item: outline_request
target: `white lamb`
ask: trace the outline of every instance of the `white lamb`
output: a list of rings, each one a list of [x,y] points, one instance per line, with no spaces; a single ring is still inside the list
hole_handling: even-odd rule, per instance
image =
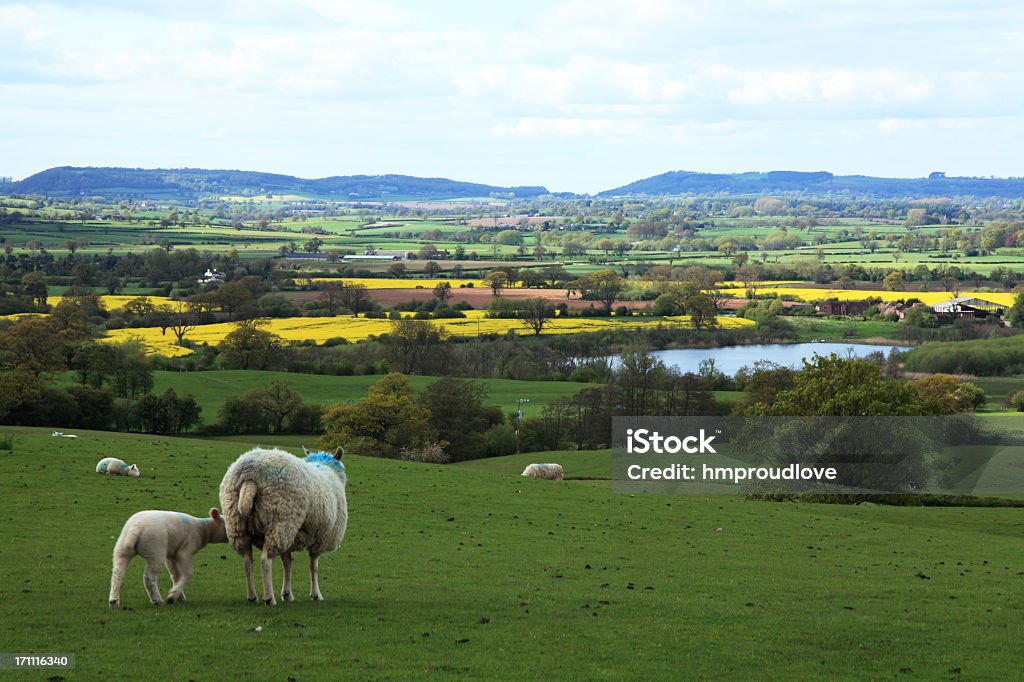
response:
[[[283,450],[257,448],[243,454],[228,468],[220,487],[220,499],[225,518],[228,542],[244,559],[249,601],[255,602],[257,598],[252,571],[252,545],[260,547],[264,602],[268,605],[276,605],[272,582],[273,557],[280,556],[284,567],[284,579],[281,591],[281,600],[294,601],[291,585],[291,552],[308,550],[310,559],[310,599],[323,600],[318,583],[318,559],[323,554],[334,550],[340,545],[347,527],[346,472],[341,460],[344,450],[339,447],[334,455],[322,452],[310,453],[302,460]]]
[[[562,466],[554,463],[532,463],[525,468],[521,475],[531,477],[550,480],[563,480],[564,474]]]
[[[140,470],[136,464],[128,465],[122,460],[112,457],[107,457],[100,460],[96,467],[96,472],[103,474],[136,477],[140,477]]]
[[[134,556],[141,555],[147,562],[142,582],[153,604],[163,604],[157,581],[161,566],[165,563],[174,582],[166,600],[170,603],[185,599],[184,589],[193,576],[193,558],[198,551],[210,543],[227,543],[224,519],[216,508],[211,508],[209,518],[199,519],[179,512],[150,510],[135,513],[124,525],[113,552],[113,567],[109,600],[111,608],[119,605],[121,587],[127,566]]]

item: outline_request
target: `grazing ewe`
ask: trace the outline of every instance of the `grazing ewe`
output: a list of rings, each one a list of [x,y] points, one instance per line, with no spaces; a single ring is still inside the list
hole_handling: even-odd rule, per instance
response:
[[[308,453],[304,460],[282,450],[257,448],[243,454],[228,468],[220,487],[220,499],[225,518],[229,544],[244,558],[249,602],[257,600],[252,571],[252,545],[260,547],[264,602],[268,605],[276,605],[272,582],[273,557],[280,556],[285,570],[280,598],[286,601],[294,600],[291,585],[291,551],[309,551],[311,580],[310,599],[323,600],[318,583],[318,560],[321,554],[335,550],[340,544],[347,528],[346,472],[341,459],[344,452],[340,446],[334,455],[322,452]]]
[[[525,476],[551,480],[563,480],[564,474],[562,466],[554,463],[547,463],[543,464],[537,463],[532,463],[525,468],[521,475]]]
[[[124,461],[110,456],[99,461],[96,467],[96,472],[101,474],[116,475],[135,477],[140,477],[139,467],[135,464],[128,466]]]
[[[216,508],[211,508],[209,518],[199,519],[179,512],[150,510],[135,513],[124,525],[113,552],[113,567],[109,603],[111,607],[119,606],[121,586],[127,566],[134,556],[139,555],[145,559],[144,586],[153,604],[163,604],[157,582],[161,565],[166,562],[173,584],[166,600],[170,603],[185,599],[184,589],[193,576],[193,556],[208,543],[227,543],[227,537],[223,518]]]

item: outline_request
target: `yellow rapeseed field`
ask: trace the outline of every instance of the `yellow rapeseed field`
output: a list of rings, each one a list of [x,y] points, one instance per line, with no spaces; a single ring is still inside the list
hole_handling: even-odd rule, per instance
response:
[[[343,338],[352,342],[391,332],[391,320],[359,317],[339,316],[335,317],[303,317],[268,319],[261,328],[274,333],[289,341],[313,341],[320,343],[333,338]],[[562,334],[597,331],[614,327],[640,328],[661,325],[689,326],[688,315],[669,318],[554,318],[544,327],[543,334]],[[484,311],[466,311],[467,318],[430,321],[454,336],[474,336],[482,334],[505,334],[510,330],[518,334],[533,334],[520,320],[488,318],[484,317]],[[104,339],[115,343],[138,337],[153,353],[169,356],[186,355],[192,351],[177,346],[175,336],[169,331],[163,335],[158,327],[111,330]],[[186,335],[186,339],[201,344],[216,345],[236,327],[233,322],[198,326]],[[718,320],[721,327],[730,328],[753,325],[752,321],[737,318],[723,317]]]
[[[871,290],[785,287],[763,287],[759,285],[758,292],[795,296],[804,301],[810,302],[834,298],[840,300],[860,300],[870,298],[876,298],[886,301],[906,300],[914,297],[927,305],[932,305],[953,299],[955,294],[944,292],[918,292]],[[1001,305],[1012,306],[1017,294],[1002,292],[983,292],[961,291],[959,296],[980,298]],[[746,296],[746,289],[738,287],[722,289],[728,295],[742,298]]]
[[[142,297],[138,295],[104,295],[99,297],[104,307],[108,310],[112,310],[121,308],[129,302]],[[146,296],[150,303],[154,305],[168,304],[172,303],[172,299],[159,296]],[[62,297],[55,301],[51,299],[51,304],[57,304]]]
[[[115,295],[105,295],[99,297],[104,308],[109,311],[121,308],[128,302],[140,298],[139,296]],[[154,305],[168,304],[172,302],[172,299],[158,296],[147,296],[150,303]],[[15,320],[25,316],[30,316],[40,314],[38,313],[20,313],[0,316],[1,319]],[[59,304],[63,299],[63,297],[55,297],[48,300],[51,306]]]

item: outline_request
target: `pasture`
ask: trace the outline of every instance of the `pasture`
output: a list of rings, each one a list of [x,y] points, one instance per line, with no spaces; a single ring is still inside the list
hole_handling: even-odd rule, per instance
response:
[[[323,603],[303,599],[309,580],[301,557],[296,562],[297,601],[272,608],[246,603],[242,562],[226,545],[211,545],[196,557],[196,574],[184,603],[153,608],[144,595],[138,559],[129,567],[120,610],[107,607],[111,550],[123,521],[140,508],[169,508],[203,516],[217,501],[217,486],[229,463],[253,443],[81,432],[76,440],[51,438],[49,430],[14,428],[14,451],[1,451],[0,506],[5,546],[0,558],[0,638],[8,652],[75,653],[76,669],[38,673],[35,678],[91,679],[294,679],[467,677],[497,679],[669,679],[675,678],[750,679],[1007,679],[1018,674],[1024,576],[1021,510],[756,503],[732,496],[704,497],[612,494],[607,481],[538,481],[519,477],[526,456],[447,467],[348,456],[350,527],[342,548],[320,560]],[[142,479],[99,476],[92,471],[98,458],[113,454],[141,465]],[[598,468],[599,453],[558,453],[567,473]]]
[[[506,259],[521,267],[537,266],[528,255],[540,244],[547,250],[547,258],[588,263],[569,270],[578,275],[592,269],[636,261],[637,255],[615,256],[598,246],[600,238],[636,241],[623,227],[611,228],[599,215],[572,235],[583,240],[582,250],[558,257],[565,244],[561,230],[523,230],[523,245],[501,244],[494,240],[456,241],[456,234],[482,229],[493,231],[517,226],[519,219],[501,215],[507,208],[493,204],[486,210],[457,201],[432,203],[429,208],[443,213],[430,217],[413,217],[377,204],[360,208],[339,206],[342,216],[309,215],[280,195],[271,197],[219,197],[233,209],[245,207],[248,217],[243,221],[206,210],[183,210],[176,223],[166,224],[173,205],[130,213],[110,212],[102,219],[83,219],[78,210],[58,207],[28,213],[25,219],[5,227],[6,243],[20,251],[42,248],[57,254],[67,251],[67,242],[81,240],[80,254],[144,252],[160,244],[215,253],[234,249],[242,259],[273,257],[283,247],[302,252],[307,241],[315,236],[322,241],[322,251],[341,250],[359,253],[369,248],[415,252],[428,243],[453,253],[458,247],[483,259]],[[980,226],[926,226],[908,230],[902,223],[848,218],[789,233],[798,241],[784,250],[759,247],[750,254],[765,263],[803,264],[816,259],[831,266],[854,265],[885,270],[912,270],[920,264],[939,270],[952,266],[988,277],[996,268],[1018,268],[1024,265],[1024,254],[1020,248],[1002,247],[983,254],[940,249],[900,250],[898,240],[904,236],[936,235],[953,228],[968,232],[980,230]],[[717,218],[714,225],[696,230],[696,237],[714,242],[726,239],[761,239],[779,230],[785,220],[760,218]],[[644,248],[643,262],[726,267],[732,262],[713,245],[710,250],[674,252]],[[561,229],[571,220],[567,214],[542,217]],[[296,211],[289,219],[282,214],[259,221],[252,216],[270,211]],[[479,268],[483,262],[473,259],[461,262],[465,268]],[[363,263],[368,270],[382,269],[379,264]],[[871,250],[861,242],[866,238],[875,243]],[[454,261],[440,260],[441,267],[449,267]],[[408,264],[415,271],[419,262]]]
[[[220,407],[229,397],[237,397],[254,388],[267,385],[275,379],[287,381],[292,389],[298,392],[306,403],[328,405],[345,402],[355,402],[365,397],[369,388],[382,379],[382,375],[350,376],[331,376],[255,370],[243,371],[213,370],[200,373],[187,373],[157,370],[154,374],[154,391],[158,393],[170,387],[180,394],[191,393],[202,408],[204,420],[208,423],[215,421]],[[505,413],[515,412],[519,398],[526,398],[531,401],[523,405],[524,416],[539,415],[545,405],[559,398],[569,397],[594,384],[572,382],[526,381],[503,379],[482,379],[477,381],[488,387],[487,402],[500,406]],[[439,377],[410,375],[409,379],[418,392]],[[303,442],[309,443],[312,437],[306,437]]]

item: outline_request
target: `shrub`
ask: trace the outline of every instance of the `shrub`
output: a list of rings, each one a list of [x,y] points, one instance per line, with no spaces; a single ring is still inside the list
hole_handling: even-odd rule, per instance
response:
[[[327,348],[342,345],[349,345],[350,341],[343,337],[331,337],[323,342],[323,346]]]
[[[446,464],[452,461],[451,457],[438,442],[429,442],[421,445],[402,448],[400,452],[400,457],[402,460],[426,463],[441,464]]]

